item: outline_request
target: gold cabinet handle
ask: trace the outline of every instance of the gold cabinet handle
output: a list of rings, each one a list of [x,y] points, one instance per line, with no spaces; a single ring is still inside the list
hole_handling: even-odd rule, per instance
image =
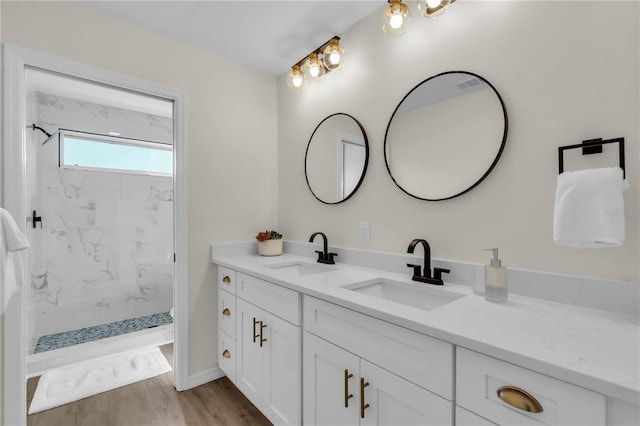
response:
[[[348,369],[344,369],[344,400],[345,408],[348,408],[348,400],[352,398],[353,398],[353,394],[350,394],[348,388],[348,383],[349,379],[353,377],[353,374],[349,373]]]
[[[360,416],[363,420],[365,417],[365,409],[370,407],[370,406],[367,402],[365,405],[365,388],[370,385],[369,384],[369,383],[364,381],[366,380],[362,376],[360,379]]]
[[[225,283],[230,283],[231,281],[230,277],[226,275],[224,275],[222,281]]]
[[[267,339],[265,338],[263,338],[263,329],[267,327],[268,326],[261,321],[260,322],[260,331],[259,338],[260,336],[260,341],[259,343],[260,347],[263,347],[263,343],[267,341]]]
[[[222,354],[224,358],[230,358],[231,356],[230,352],[228,352],[230,351],[225,349]]]
[[[253,343],[255,343],[257,338],[262,336],[260,334],[256,334],[256,325],[262,322],[258,321],[254,316],[253,319]]]
[[[502,386],[497,391],[497,395],[501,400],[510,405],[521,410],[533,413],[539,413],[543,412],[543,407],[534,397],[522,389],[512,386]]]
[[[230,316],[231,314],[230,310],[227,308],[225,308],[222,313],[222,314],[226,316]]]

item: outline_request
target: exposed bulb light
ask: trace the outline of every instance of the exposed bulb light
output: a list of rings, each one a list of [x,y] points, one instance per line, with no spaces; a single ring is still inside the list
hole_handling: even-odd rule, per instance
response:
[[[323,52],[323,62],[325,67],[329,70],[334,70],[338,68],[342,65],[342,58],[344,51],[340,44],[338,36],[329,41]]]
[[[306,62],[306,66],[308,67],[309,75],[314,78],[318,79],[324,76],[325,72],[325,68],[317,53],[315,52],[310,54],[308,59]]]
[[[408,29],[410,22],[410,12],[408,6],[401,1],[403,0],[388,0],[389,4],[383,13],[382,18],[383,25],[382,26],[384,32],[389,35],[394,37],[398,37],[404,34]]]
[[[389,20],[389,24],[392,29],[397,29],[401,27],[404,21],[404,19],[400,13],[393,13],[393,14]]]
[[[301,69],[300,70],[300,65],[294,65],[288,75],[287,82],[288,87],[294,90],[298,90],[303,87],[306,80],[305,76]]]
[[[418,8],[423,16],[430,18],[439,16],[443,14],[448,6],[457,0],[417,0]]]
[[[340,44],[340,37],[335,36],[320,46],[304,58],[293,65],[287,77],[287,86],[293,90],[299,90],[305,85],[306,75],[318,80],[333,70],[342,67],[344,51]]]

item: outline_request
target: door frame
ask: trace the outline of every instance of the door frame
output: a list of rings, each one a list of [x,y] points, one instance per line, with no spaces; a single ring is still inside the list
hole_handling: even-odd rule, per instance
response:
[[[25,232],[27,215],[26,196],[26,99],[25,68],[31,67],[60,73],[168,99],[174,101],[174,246],[175,259],[174,268],[174,387],[179,391],[189,388],[188,270],[188,228],[186,108],[186,94],[180,90],[96,67],[8,44],[3,44],[3,141],[2,170],[3,206],[14,216],[19,227]],[[22,425],[26,423],[27,410],[26,403],[26,291],[20,291],[7,307],[2,324],[3,366],[2,403],[2,424]]]
[[[337,165],[336,170],[338,175],[336,180],[337,184],[337,197],[341,200],[350,194],[345,194],[344,187],[344,179],[345,181],[344,172],[344,151],[345,145],[351,144],[352,145],[362,146],[365,150],[365,159],[366,157],[366,145],[363,137],[341,131],[337,132],[336,145]]]

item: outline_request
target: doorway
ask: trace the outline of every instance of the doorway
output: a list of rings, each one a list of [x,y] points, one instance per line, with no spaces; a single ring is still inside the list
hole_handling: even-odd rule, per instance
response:
[[[338,175],[336,180],[338,184],[337,193],[337,199],[343,200],[349,196],[359,184],[361,179],[361,172],[366,167],[367,155],[367,149],[363,137],[342,132],[338,132],[337,141],[337,151],[338,155],[337,160],[338,165],[337,170]]]
[[[44,370],[121,350],[155,343],[151,336],[156,336],[158,345],[172,343],[173,283],[173,101],[28,67],[25,72],[26,82],[27,129],[26,140],[26,193],[28,213],[26,234],[31,246],[27,268],[27,340],[27,377],[38,375]],[[108,338],[110,344],[91,344]]]
[[[29,253],[30,270],[24,280],[31,290],[24,289],[8,305],[3,326],[4,361],[3,394],[5,424],[24,424],[26,419],[26,358],[29,346],[35,346],[33,329],[38,326],[31,318],[44,313],[43,306],[58,313],[54,321],[44,321],[52,333],[79,330],[156,314],[149,311],[152,299],[170,310],[173,305],[174,357],[174,386],[179,390],[187,389],[188,379],[188,326],[187,305],[186,150],[184,134],[184,95],[177,90],[24,49],[5,45],[3,196],[3,205],[16,219],[23,231],[38,249]],[[43,105],[56,106],[41,97],[61,95],[29,92],[29,74],[35,72],[120,91],[119,99],[132,95],[165,102],[170,112],[168,135],[171,143],[170,177],[166,171],[128,170],[120,163],[107,167],[82,163],[78,156],[70,160],[63,154],[77,149],[78,140],[84,141],[84,146],[148,150],[167,153],[167,140],[150,140],[135,134],[121,135],[117,130],[63,123],[69,116],[56,121],[55,108],[47,112]],[[163,210],[161,222],[173,241],[153,241],[158,229],[136,231],[130,229],[123,235],[112,230],[128,225],[116,222],[127,216],[136,218],[135,208],[123,202],[120,213],[113,214],[114,203],[102,196],[128,198],[135,204],[134,188],[148,185],[146,208],[139,206],[141,211],[152,212],[151,225],[158,225],[158,211]],[[95,103],[112,117],[122,106],[108,105]],[[49,204],[36,208],[33,204],[45,201],[44,193],[57,194],[61,198],[50,197]],[[30,310],[28,301],[35,298],[46,305]],[[81,309],[70,316],[66,309],[75,304]],[[90,100],[84,99],[79,107],[89,111]],[[61,305],[63,291],[68,295],[67,301]],[[152,120],[151,114],[133,110]],[[37,136],[46,144],[32,143]],[[68,330],[53,329],[65,323]],[[72,95],[64,101],[71,105],[74,101]],[[117,317],[108,317],[106,310],[111,310]],[[37,124],[34,119],[48,115]],[[117,250],[120,246],[130,248],[121,252]],[[42,110],[34,112],[29,109],[34,106]],[[129,291],[124,297],[118,290]],[[156,261],[163,256],[166,263]],[[34,124],[45,131],[34,129]],[[101,203],[105,210],[96,208]]]

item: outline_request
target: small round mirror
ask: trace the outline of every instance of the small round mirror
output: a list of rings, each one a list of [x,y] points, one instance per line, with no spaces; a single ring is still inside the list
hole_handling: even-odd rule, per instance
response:
[[[506,141],[508,124],[506,109],[500,95],[490,83],[480,76],[469,72],[453,71],[433,76],[414,87],[397,106],[387,126],[384,145],[385,160],[390,176],[399,188],[413,197],[430,201],[446,200],[464,194],[477,186],[493,170],[501,155]]]
[[[307,148],[305,158],[305,172],[307,183],[313,195],[320,201],[326,204],[336,204],[347,200],[356,192],[364,178],[368,162],[369,150],[367,136],[360,122],[350,115],[343,113],[336,113],[327,117],[320,122],[311,135]]]

